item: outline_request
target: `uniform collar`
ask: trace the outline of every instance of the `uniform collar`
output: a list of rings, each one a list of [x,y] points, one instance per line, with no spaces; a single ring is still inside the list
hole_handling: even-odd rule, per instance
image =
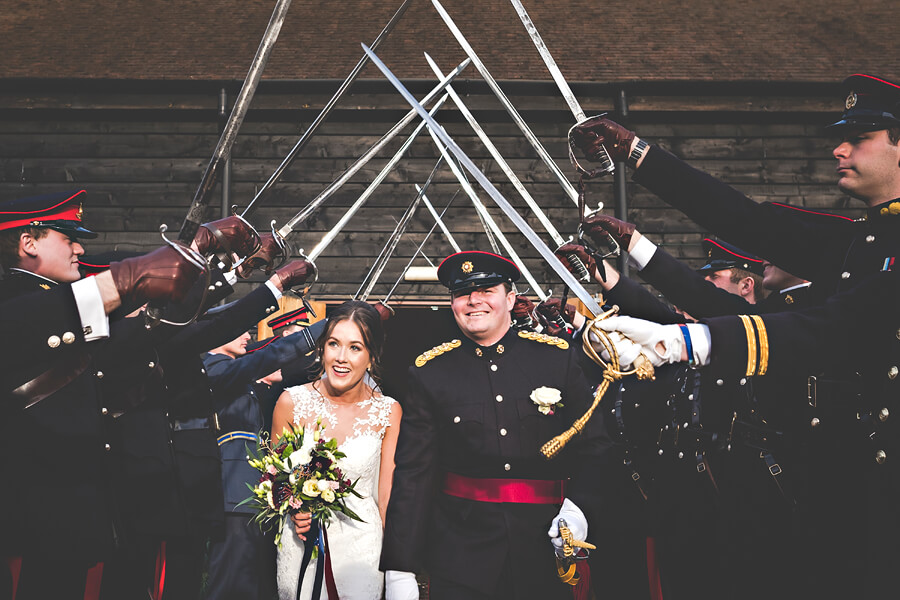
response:
[[[867,208],[867,220],[875,222],[887,219],[894,219],[900,216],[900,199],[896,199],[871,207]]]
[[[497,343],[487,346],[480,345],[464,335],[461,338],[462,343],[461,345],[465,352],[477,358],[488,360],[492,360],[501,357],[511,349],[518,341],[518,335],[511,326],[506,333]]]
[[[9,270],[11,276],[22,276],[22,275],[34,277],[38,281],[38,285],[43,289],[50,289],[51,287],[55,287],[59,284],[53,280],[24,269],[12,267]]]

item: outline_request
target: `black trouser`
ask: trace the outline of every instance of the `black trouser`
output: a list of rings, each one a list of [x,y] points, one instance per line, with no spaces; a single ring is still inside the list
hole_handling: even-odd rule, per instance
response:
[[[225,519],[225,539],[219,542],[210,544],[208,578],[204,596],[212,600],[268,600],[275,595],[276,572],[275,561],[275,547],[272,539],[261,532],[258,524],[251,521],[251,515],[243,514],[226,514]]]
[[[548,580],[545,585],[524,589],[518,584],[522,578],[517,576],[513,565],[507,560],[502,570],[496,590],[484,590],[472,588],[460,583],[430,576],[429,596],[430,600],[530,600],[539,598],[543,600],[572,600],[572,588],[558,580]],[[548,560],[553,561],[552,552],[548,552]]]

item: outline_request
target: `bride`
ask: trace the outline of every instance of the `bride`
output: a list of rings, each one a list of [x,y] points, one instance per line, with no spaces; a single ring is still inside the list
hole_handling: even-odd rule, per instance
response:
[[[378,568],[381,551],[384,519],[390,494],[401,409],[396,401],[381,394],[376,383],[384,336],[379,314],[371,305],[358,301],[347,301],[330,314],[327,327],[316,343],[321,367],[321,377],[308,384],[287,389],[279,398],[273,416],[273,441],[277,438],[290,423],[303,427],[314,426],[319,419],[325,428],[324,436],[336,438],[340,449],[347,456],[338,463],[345,476],[357,482],[356,489],[363,497],[348,496],[347,506],[363,520],[357,522],[336,511],[327,527],[329,554],[338,595],[343,600],[361,599],[380,600],[385,578]],[[310,514],[301,512],[286,523],[277,560],[277,582],[281,600],[295,600],[304,548],[310,527]],[[311,598],[317,560],[322,560],[321,556],[310,561],[302,580],[301,598]],[[321,598],[327,598],[326,585],[322,584]]]

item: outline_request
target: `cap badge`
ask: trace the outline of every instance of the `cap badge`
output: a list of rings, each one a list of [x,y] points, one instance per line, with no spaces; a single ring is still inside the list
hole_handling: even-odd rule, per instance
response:
[[[82,220],[83,212],[83,207],[80,203],[79,207],[76,212],[76,219],[80,221]]]
[[[847,97],[845,103],[845,108],[848,110],[852,108],[856,105],[857,101],[857,94],[851,91]]]
[[[472,272],[474,268],[473,263],[470,261],[466,261],[461,264],[461,269],[463,273],[468,274],[472,273]]]

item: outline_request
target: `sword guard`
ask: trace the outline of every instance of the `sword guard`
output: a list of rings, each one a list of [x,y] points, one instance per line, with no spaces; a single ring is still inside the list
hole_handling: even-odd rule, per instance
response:
[[[573,275],[581,282],[589,282],[591,278],[586,266],[584,264],[582,260],[573,252],[560,252],[561,246],[572,242],[575,240],[571,235],[566,242],[557,247],[556,252],[564,255],[574,271]]]
[[[175,326],[185,326],[193,322],[200,316],[207,297],[211,277],[208,263],[206,258],[188,246],[179,241],[173,241],[167,238],[165,234],[168,228],[166,224],[161,224],[159,230],[162,240],[201,271],[204,275],[203,292],[197,306],[197,309],[189,320],[182,322],[172,321],[164,318],[164,307],[153,303],[149,303],[144,313],[145,319],[145,328],[151,329],[162,323]]]
[[[599,159],[600,166],[594,169],[588,170],[581,166],[574,153],[575,145],[572,134],[576,127],[591,119],[602,117],[609,113],[602,113],[593,117],[587,117],[571,126],[567,133],[567,137],[569,158],[571,163],[582,177],[586,179],[592,179],[615,172],[615,166],[605,146],[601,145]]]

